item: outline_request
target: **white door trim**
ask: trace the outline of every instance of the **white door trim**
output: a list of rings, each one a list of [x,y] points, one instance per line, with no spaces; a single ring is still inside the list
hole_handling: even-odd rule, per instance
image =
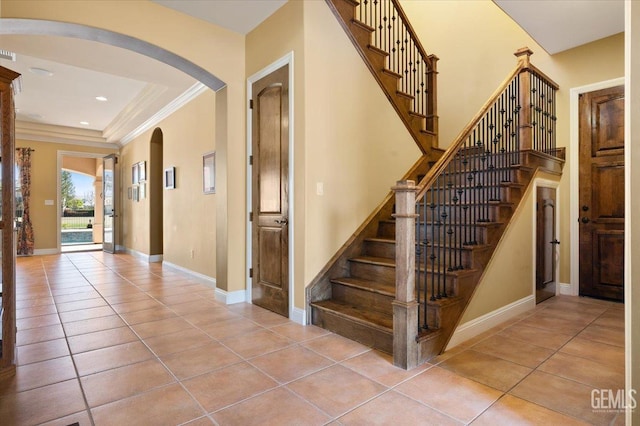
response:
[[[252,84],[285,65],[289,65],[289,154],[289,222],[288,233],[289,247],[288,251],[289,259],[289,319],[304,325],[306,321],[306,309],[296,308],[294,304],[295,286],[294,288],[295,243],[294,232],[295,228],[294,199],[294,122],[294,53],[292,51],[251,76],[247,80],[247,143],[246,204],[247,208],[246,225],[246,300],[250,303],[252,299],[251,279],[249,275],[249,270],[252,266],[252,225],[248,218],[252,207],[252,167],[249,163],[249,158],[252,154],[252,111],[249,107],[249,102],[252,98]]]
[[[57,240],[56,247],[57,253],[61,253],[61,222],[60,218],[61,206],[61,179],[62,161],[63,157],[68,157],[91,158],[100,159],[110,154],[104,154],[87,152],[58,150],[57,155],[56,181],[57,185],[56,196],[57,197],[56,204],[56,211],[57,217],[56,224]]]
[[[570,89],[570,138],[569,151],[570,173],[570,207],[569,211],[570,235],[570,257],[571,261],[570,270],[570,295],[579,295],[579,225],[578,221],[579,217],[579,121],[579,98],[580,94],[613,87],[625,84],[625,77],[618,78],[573,88]]]

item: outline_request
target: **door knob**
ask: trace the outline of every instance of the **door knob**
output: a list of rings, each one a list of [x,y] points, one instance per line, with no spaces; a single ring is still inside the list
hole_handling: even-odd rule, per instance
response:
[[[590,222],[590,219],[587,217],[582,217],[581,221],[585,224]]]
[[[284,225],[288,223],[288,219],[286,218],[284,218],[281,220],[276,219],[275,222],[275,223],[279,224]]]
[[[557,245],[561,244],[560,243],[557,239],[554,239],[554,240],[550,242],[550,244]]]

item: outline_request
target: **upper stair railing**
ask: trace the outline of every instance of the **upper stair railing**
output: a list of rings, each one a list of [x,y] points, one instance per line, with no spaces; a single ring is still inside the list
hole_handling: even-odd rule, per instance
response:
[[[528,48],[517,50],[518,64],[479,112],[463,130],[441,158],[416,187],[412,182],[399,182],[396,188],[396,300],[394,304],[394,364],[410,368],[418,363],[414,352],[416,335],[428,333],[439,327],[430,310],[437,301],[457,295],[452,283],[452,276],[469,266],[463,252],[471,246],[494,243],[488,240],[486,224],[498,222],[503,189],[513,183],[516,171],[521,162],[521,152],[534,150],[555,156],[556,112],[555,96],[559,86],[529,62],[532,53]]]
[[[402,77],[399,86],[399,91],[413,96],[413,112],[426,117],[426,130],[437,133],[437,122],[435,118],[436,100],[435,63],[438,59],[433,55],[428,55],[416,35],[414,30],[397,0],[362,0],[356,8],[356,16],[359,21],[374,29],[371,44],[375,47],[387,53],[386,69]]]

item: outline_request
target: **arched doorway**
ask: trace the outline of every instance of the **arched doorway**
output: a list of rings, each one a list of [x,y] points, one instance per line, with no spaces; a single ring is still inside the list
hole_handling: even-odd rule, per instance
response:
[[[150,221],[149,225],[150,241],[150,261],[161,261],[163,253],[163,149],[163,134],[161,128],[155,128],[152,134],[150,144],[149,194],[150,208]]]

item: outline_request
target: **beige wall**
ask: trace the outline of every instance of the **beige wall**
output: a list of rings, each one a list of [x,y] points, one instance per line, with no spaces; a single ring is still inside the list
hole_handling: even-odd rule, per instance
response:
[[[204,194],[202,179],[202,155],[215,149],[215,92],[208,90],[159,123],[154,127],[163,130],[163,170],[169,167],[176,167],[176,189],[163,191],[163,260],[210,277],[216,278],[216,194]],[[153,128],[123,147],[121,151],[122,201],[123,220],[122,233],[122,244],[126,247],[145,254],[149,254],[150,234],[149,220],[151,212],[149,194],[153,185],[162,184],[153,178],[146,183],[146,197],[137,202],[128,198],[128,188],[132,186],[131,166],[141,161],[147,161],[147,172],[150,168],[150,144]]]
[[[96,148],[74,145],[18,140],[16,140],[16,147],[30,147],[36,150],[32,154],[32,179],[31,202],[31,214],[34,230],[34,250],[58,250],[57,244],[58,238],[57,232],[60,215],[58,197],[58,151],[85,153],[107,155],[116,151],[112,149]],[[45,205],[45,200],[54,200],[54,205]],[[100,198],[96,196],[96,204]]]
[[[101,163],[99,159],[92,158],[74,157],[68,156],[64,156],[62,159],[62,168],[72,171],[84,174],[90,176],[95,177],[97,176],[98,168]],[[81,196],[84,194],[76,194]]]

